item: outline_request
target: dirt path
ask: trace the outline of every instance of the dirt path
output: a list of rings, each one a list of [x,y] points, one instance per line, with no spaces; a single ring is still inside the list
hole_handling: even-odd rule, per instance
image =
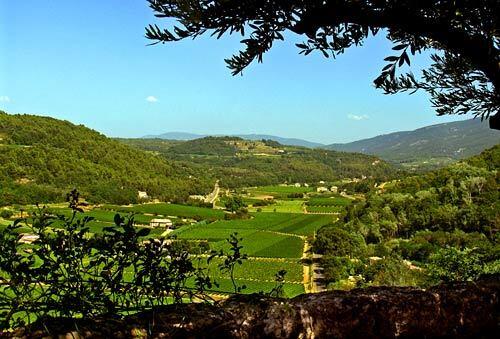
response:
[[[318,264],[318,259],[321,259],[322,255],[311,253],[311,247],[308,241],[305,239],[302,258],[303,260],[312,261],[312,264],[303,264],[303,282],[305,293],[317,293],[322,292],[327,290],[326,286],[323,282],[324,276],[324,269]]]
[[[313,289],[311,275],[311,265],[305,265],[304,263],[303,268],[303,282],[305,293],[313,293]],[[310,246],[309,242],[305,239],[303,249],[302,259],[305,260],[309,259],[309,254]]]

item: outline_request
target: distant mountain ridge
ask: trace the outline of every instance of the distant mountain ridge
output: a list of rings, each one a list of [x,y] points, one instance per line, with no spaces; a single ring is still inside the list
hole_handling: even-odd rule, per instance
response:
[[[325,149],[350,152],[358,152],[378,156],[385,160],[396,163],[412,163],[433,159],[437,161],[450,162],[476,155],[488,148],[500,143],[500,132],[489,128],[487,124],[477,119],[432,125],[411,131],[397,132],[378,136],[349,143],[327,145]]]
[[[295,138],[288,138],[271,135],[263,134],[230,134],[229,136],[239,137],[243,139],[249,140],[256,141],[264,139],[268,140],[272,140],[284,145],[297,146],[312,148],[322,147],[326,145],[323,144],[309,141],[303,139]],[[203,138],[209,136],[225,136],[224,134],[220,134],[208,135],[198,134],[183,132],[169,132],[158,135],[147,135],[142,138],[149,139],[154,138],[170,140],[188,141]]]

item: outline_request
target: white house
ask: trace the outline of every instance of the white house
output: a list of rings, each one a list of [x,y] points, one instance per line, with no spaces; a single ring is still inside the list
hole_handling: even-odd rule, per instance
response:
[[[203,201],[205,200],[205,196],[201,195],[190,195],[189,198],[195,200],[199,200]]]
[[[319,193],[329,192],[328,188],[326,187],[324,187],[320,186],[322,187],[317,187],[316,191]]]
[[[301,184],[299,183],[295,183],[294,186],[297,187],[301,187]]]
[[[336,193],[338,192],[338,187],[336,186],[332,186],[330,189],[331,192]]]
[[[151,219],[149,225],[151,227],[156,227],[171,228],[173,225],[172,221],[169,219]]]
[[[141,199],[147,199],[149,198],[147,192],[143,191],[138,191],[138,198]]]

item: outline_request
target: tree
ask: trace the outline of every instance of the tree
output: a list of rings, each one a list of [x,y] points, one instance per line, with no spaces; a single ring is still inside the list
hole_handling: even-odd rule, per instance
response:
[[[245,207],[246,207],[246,205],[243,200],[240,196],[235,196],[227,199],[224,204],[227,210],[234,213],[240,210]]]
[[[327,255],[336,256],[344,256],[355,257],[362,256],[366,250],[366,244],[362,235],[354,232],[350,232],[338,226],[328,226],[330,227],[325,227],[319,230],[313,244],[314,252]]]
[[[438,115],[471,113],[484,119],[489,119],[491,128],[500,129],[500,88],[499,21],[500,3],[496,0],[341,0],[337,1],[309,0],[231,0],[221,1],[199,0],[147,0],[158,18],[175,18],[180,25],[164,30],[155,25],[149,25],[146,29],[146,37],[153,40],[153,44],[198,37],[208,32],[219,38],[225,34],[239,33],[243,38],[244,49],[226,61],[233,74],[239,74],[254,60],[262,62],[264,53],[271,49],[275,40],[284,40],[284,32],[289,31],[305,36],[306,40],[302,43],[297,44],[301,54],[307,55],[314,51],[320,51],[326,58],[342,54],[348,47],[361,45],[367,37],[384,32],[389,40],[394,43],[394,54],[384,59],[388,62],[373,83],[387,94],[407,91],[423,90],[429,93]],[[420,79],[409,73],[397,75],[397,69],[405,64],[410,65],[410,56],[428,49],[437,51],[432,57],[433,64],[424,71]]]
[[[454,281],[472,281],[477,279],[484,270],[484,265],[479,254],[475,253],[473,249],[468,249],[460,250],[453,247],[441,249],[431,257],[428,267],[430,275],[437,281],[451,282]]]

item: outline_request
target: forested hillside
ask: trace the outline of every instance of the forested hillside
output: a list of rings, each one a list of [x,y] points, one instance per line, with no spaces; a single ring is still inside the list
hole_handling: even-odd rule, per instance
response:
[[[190,168],[176,162],[171,162],[112,140],[97,132],[82,126],[51,118],[31,115],[10,115],[0,111],[0,186],[0,205],[16,203],[21,204],[39,202],[60,201],[69,189],[77,187],[88,201],[99,202],[129,203],[137,201],[137,190],[147,191],[150,196],[162,199],[173,199],[206,191],[214,184],[194,178],[200,177]]]
[[[169,160],[181,160],[196,168],[205,170],[206,175],[213,176],[221,180],[221,184],[226,187],[235,187],[265,185],[287,182],[317,182],[323,180],[331,181],[343,178],[365,177],[373,177],[379,179],[386,179],[394,176],[397,172],[394,167],[376,157],[357,153],[349,153],[282,145],[272,140],[262,140],[258,141],[246,140],[236,137],[207,137],[189,141],[167,141],[159,139],[119,139],[120,141],[132,146],[158,154]]]
[[[500,146],[497,145],[477,156],[439,170],[406,178],[386,184],[384,188],[373,189],[364,199],[347,207],[346,211],[336,224],[319,230],[314,250],[325,255],[323,262],[329,282],[335,285],[342,284],[342,280],[351,275],[360,274],[356,284],[395,285],[425,285],[443,281],[454,281],[475,280],[479,275],[487,273],[500,273],[500,240],[498,232],[500,228],[500,175]],[[352,257],[358,258],[357,262],[350,261]]]
[[[287,138],[273,135],[261,134],[238,134],[230,136],[233,137],[254,141],[259,141],[263,139],[272,140],[284,145],[305,147],[312,148],[320,147],[325,146],[324,144],[313,142],[307,140],[295,138]],[[143,137],[143,139],[158,139],[176,141],[185,141],[199,139],[211,136],[209,135],[205,135],[189,133],[179,132],[168,132],[158,135],[148,135]],[[219,137],[222,135],[210,135],[213,137]]]
[[[432,125],[411,131],[397,132],[344,144],[334,144],[324,147],[333,150],[352,152],[359,152],[378,156],[385,160],[402,165],[409,168],[422,169],[430,169],[444,166],[460,159],[464,159],[478,154],[488,148],[500,143],[500,131],[489,129],[487,124],[477,119]]]
[[[11,115],[0,111],[0,164],[3,170],[0,174],[1,189],[0,200],[1,205],[60,201],[69,189],[78,188],[87,200],[93,202],[132,203],[137,201],[137,191],[146,191],[150,197],[168,201],[183,201],[191,194],[205,193],[211,190],[215,181],[220,179],[222,186],[231,188],[292,182],[314,182],[366,176],[382,180],[393,177],[396,171],[393,167],[375,157],[361,154],[308,149],[302,147],[284,146],[272,140],[250,141],[235,137],[210,137],[184,142],[153,139],[122,139],[114,140],[83,126],[51,118],[31,115]]]

